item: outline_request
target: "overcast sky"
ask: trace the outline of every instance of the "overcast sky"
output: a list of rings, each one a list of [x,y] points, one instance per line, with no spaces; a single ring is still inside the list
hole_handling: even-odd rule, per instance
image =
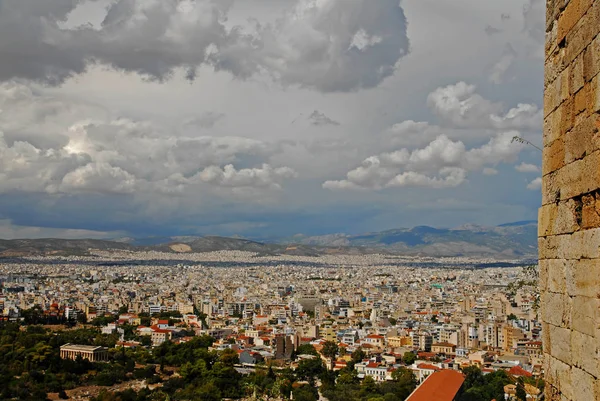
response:
[[[454,227],[469,223],[490,225],[535,218],[540,201],[540,150],[511,141],[516,134],[541,147],[543,75],[544,0],[136,0],[0,0],[0,238],[37,237],[96,237],[215,234],[260,238],[298,234],[356,233],[419,225]]]

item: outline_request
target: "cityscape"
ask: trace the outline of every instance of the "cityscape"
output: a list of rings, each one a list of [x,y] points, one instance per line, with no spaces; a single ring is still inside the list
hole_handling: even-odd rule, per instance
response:
[[[600,0],[0,0],[0,401],[600,401]]]
[[[542,333],[537,267],[522,260],[417,257],[386,254],[309,256],[265,255],[241,251],[182,253],[147,251],[91,250],[87,256],[32,256],[5,260],[0,268],[1,294],[5,336],[12,322],[22,322],[26,333],[41,324],[45,329],[32,331],[38,336],[62,336],[70,341],[46,350],[49,364],[56,358],[94,365],[97,372],[69,380],[56,373],[55,383],[38,386],[37,391],[47,391],[50,399],[64,398],[105,400],[120,394],[118,399],[214,399],[227,398],[256,399],[342,399],[346,397],[404,399],[429,378],[451,371],[459,375],[442,378],[452,397],[478,392],[497,397],[518,397],[517,391],[525,391],[529,399],[538,399],[543,388]],[[36,359],[39,349],[20,349],[9,365],[11,372],[31,359],[29,369],[44,367],[44,361]],[[226,369],[231,380],[226,385],[209,375],[211,369]],[[478,381],[466,389],[460,372],[466,372]],[[197,357],[181,360],[173,358],[181,352],[192,352]],[[6,399],[16,389],[9,386],[3,393]],[[195,348],[203,348],[199,363]],[[196,370],[205,370],[201,381]]]

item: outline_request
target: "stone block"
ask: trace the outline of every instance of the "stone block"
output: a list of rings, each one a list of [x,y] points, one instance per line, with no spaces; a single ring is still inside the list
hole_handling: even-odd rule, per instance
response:
[[[571,262],[564,259],[553,259],[545,261],[548,276],[547,279],[547,290],[553,293],[557,293],[566,294],[567,292],[566,282],[567,276],[567,270],[568,266]]]
[[[566,165],[558,171],[552,172],[545,176],[542,182],[542,201],[543,205],[580,196],[599,189],[600,183],[600,151],[596,151],[583,158]]]
[[[594,38],[600,31],[600,4],[596,1],[584,16],[578,20],[574,27],[566,34],[565,60],[563,61],[568,65],[570,65],[576,57],[588,47],[592,42]],[[559,21],[559,29],[557,41],[561,42],[560,20]]]
[[[549,259],[565,259],[565,246],[563,246],[564,242],[570,240],[570,236],[566,235],[554,235],[556,236],[538,237],[539,254],[540,260]]]
[[[552,29],[552,26],[557,26],[558,24],[554,22],[557,21],[560,14],[560,9],[558,4],[561,0],[547,0],[546,7],[546,32]]]
[[[592,153],[587,155],[582,161],[580,180],[574,182],[573,188],[574,192],[572,196],[575,196],[595,191],[600,189],[600,151],[595,151]],[[566,191],[565,197],[572,192]]]
[[[544,80],[544,87],[547,88],[556,80],[565,69],[568,65],[565,61],[565,56],[566,52],[564,48],[559,48],[557,42],[555,47],[553,47],[553,51],[547,54],[545,65]]]
[[[565,159],[565,164],[568,164],[576,160],[581,159],[588,154],[592,153],[600,148],[600,133],[597,124],[596,117],[592,115],[587,117],[579,124],[574,127],[570,132],[566,133],[564,137]],[[550,119],[556,113],[560,112],[560,108],[549,116]]]
[[[573,297],[580,296],[591,298],[596,298],[600,297],[600,259],[582,259],[572,264],[572,268],[567,271],[567,294]]]
[[[584,78],[586,82],[590,82],[594,77],[600,73],[600,35],[597,35],[590,45],[586,49],[583,55],[583,72]]]
[[[590,90],[590,95],[589,100],[591,104],[590,113],[600,113],[600,73],[593,78],[590,84],[591,85]],[[600,121],[600,118],[598,118],[597,121]]]
[[[591,84],[588,83],[575,94],[574,99],[574,115],[577,116],[583,113],[587,116],[586,112],[588,111],[589,106],[591,111],[590,103],[591,91]]]
[[[559,137],[548,146],[544,148],[543,156],[544,160],[542,167],[542,174],[545,175],[551,172],[558,170],[564,166],[565,160],[565,148],[563,138]]]
[[[573,362],[575,366],[596,377],[598,376],[598,361],[597,342],[596,337],[582,333],[574,329],[571,334],[571,348],[573,355]]]
[[[600,306],[600,302],[597,298],[593,298],[580,296],[577,296],[572,298],[572,326],[573,330],[586,335],[594,337],[596,336],[598,329],[598,319],[599,315],[598,310]],[[596,347],[597,343],[593,346]]]
[[[550,325],[542,320],[542,337],[543,349],[545,354],[551,354],[552,344],[550,341],[550,328],[549,330]],[[547,360],[549,359],[545,358],[545,362],[549,361]]]
[[[557,217],[558,211],[558,204],[550,203],[551,204],[543,205],[538,211],[538,237],[544,237],[553,235],[553,229],[554,223]]]
[[[600,228],[591,228],[576,233],[581,235],[581,255],[576,258],[571,259],[577,259],[581,258],[586,259],[596,259],[600,258]],[[595,201],[597,210],[598,210],[600,199],[600,195],[596,193],[596,201]]]
[[[571,336],[571,330],[567,328],[554,326],[555,325],[549,324],[550,332],[550,341],[552,344],[552,349],[551,356],[567,364],[572,364]]]
[[[573,393],[572,400],[597,400],[596,395],[596,378],[583,370],[576,367],[573,367],[571,371],[571,379],[573,384],[572,389]]]
[[[558,19],[558,30],[557,41],[562,41],[569,32],[572,31],[588,10],[592,4],[592,0],[571,0],[568,4]]]
[[[561,197],[560,178],[563,172],[559,171],[555,171],[544,175],[542,182],[542,205],[546,205],[551,203],[555,203],[559,201]]]
[[[572,233],[579,230],[579,219],[581,206],[580,206],[578,201],[574,199],[569,199],[555,204],[550,204],[542,206],[539,211],[539,219],[538,232],[539,236],[546,236]]]
[[[542,320],[550,324],[551,328],[550,336],[552,342],[552,327],[568,328],[571,326],[572,312],[572,300],[568,295],[549,292],[541,292],[541,310]],[[567,362],[564,358],[558,358],[566,362]],[[552,346],[554,350],[556,347]]]
[[[594,193],[583,196],[582,221],[581,225],[582,229],[589,229],[596,233],[592,228],[600,227],[600,199],[598,199]],[[596,256],[591,257],[597,257],[597,249],[594,249]]]
[[[585,252],[583,248],[583,231],[579,231],[565,237],[562,242],[562,248],[559,254],[561,259],[565,259],[571,262],[573,261],[580,260]],[[568,267],[567,272],[567,277],[569,277],[568,275],[571,270]]]
[[[544,118],[553,111],[564,101],[569,98],[569,73],[568,69],[564,69],[553,82],[547,85],[544,94]]]
[[[547,379],[558,392],[569,400],[573,400],[573,391],[572,374],[571,376],[572,369],[569,365],[553,357],[548,356],[548,360],[546,374]]]
[[[580,54],[575,60],[573,64],[569,68],[569,91],[571,95],[575,94],[583,87],[585,82],[584,77],[584,54]]]

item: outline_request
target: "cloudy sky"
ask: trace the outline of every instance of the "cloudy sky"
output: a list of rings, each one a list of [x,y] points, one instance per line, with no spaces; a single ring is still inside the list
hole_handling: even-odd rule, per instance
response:
[[[544,0],[43,0],[0,0],[0,238],[35,237],[96,237],[214,234],[262,238],[297,234],[355,233],[419,225],[453,227],[469,223],[490,225],[535,218],[540,200],[540,152],[535,147],[510,142],[517,135],[541,145],[544,19]]]

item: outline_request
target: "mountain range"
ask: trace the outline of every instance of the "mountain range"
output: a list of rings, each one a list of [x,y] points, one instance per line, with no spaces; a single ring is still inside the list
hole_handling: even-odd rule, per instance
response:
[[[27,239],[11,240],[0,240],[0,256],[10,257],[45,254],[86,254],[90,249],[153,250],[178,253],[235,250],[254,252],[261,254],[280,254],[314,256],[325,254],[340,253],[348,254],[385,253],[428,256],[459,256],[490,257],[503,259],[512,258],[535,258],[537,254],[537,221],[523,221],[490,227],[467,225],[451,229],[422,226],[410,228],[402,228],[356,235],[336,234],[316,236],[297,235],[283,238],[257,238],[251,239],[209,236],[200,237],[194,236],[136,238],[121,238],[110,240]]]

